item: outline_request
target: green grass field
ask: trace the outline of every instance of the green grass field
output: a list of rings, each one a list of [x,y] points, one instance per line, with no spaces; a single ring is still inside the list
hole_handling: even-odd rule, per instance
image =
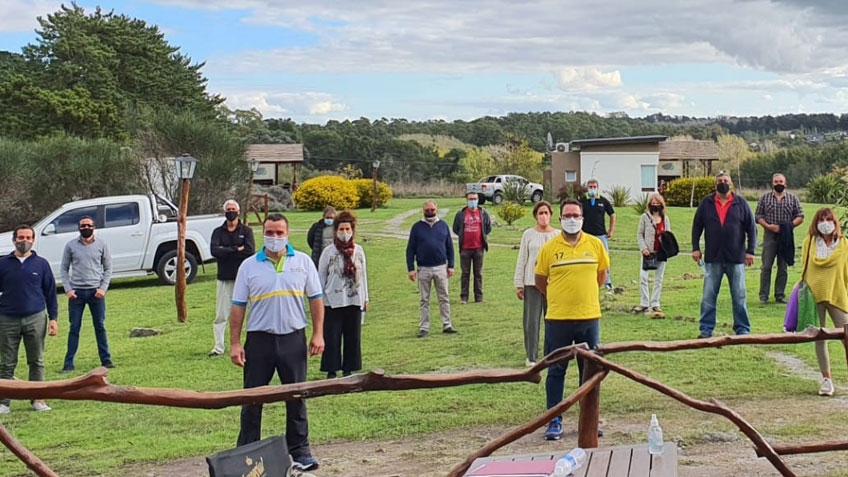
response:
[[[411,209],[420,209],[421,199],[401,199],[376,212],[360,211],[358,238],[367,253],[372,306],[362,333],[364,370],[383,368],[390,374],[451,372],[483,368],[522,368],[524,360],[520,301],[515,298],[512,280],[517,251],[510,246],[492,246],[484,261],[485,303],[459,305],[459,273],[451,282],[452,316],[459,335],[433,334],[424,340],[415,338],[418,323],[417,286],[407,279],[404,254],[406,241],[392,237],[385,221]],[[210,454],[234,446],[238,430],[239,407],[212,411],[74,401],[51,401],[52,413],[31,412],[27,402],[12,401],[12,413],[0,418],[11,433],[61,475],[120,475],[120,466]],[[154,278],[114,282],[107,298],[107,327],[116,368],[109,373],[109,381],[117,385],[179,388],[208,391],[241,389],[241,371],[224,356],[210,359],[215,302],[215,265],[211,265],[188,288],[188,323],[177,324],[173,288],[158,286]],[[439,430],[522,423],[544,411],[543,384],[472,385],[447,389],[372,393],[317,398],[309,401],[310,435],[312,443],[407,436]],[[702,399],[716,397],[729,403],[776,399],[815,399],[816,384],[788,374],[765,355],[768,348],[793,353],[815,368],[813,345],[746,347],[660,354],[638,353],[614,355],[610,358]],[[619,209],[617,232],[611,241],[613,282],[626,290],[611,301],[601,324],[601,342],[686,339],[697,337],[698,324],[674,317],[698,317],[701,286],[700,270],[686,253],[672,260],[667,268],[663,304],[668,319],[654,320],[624,312],[638,303],[639,255],[634,237],[638,216],[629,209]],[[671,419],[690,409],[612,374],[603,384],[602,409],[604,419],[633,418],[646,423],[652,411]],[[747,272],[748,302],[754,333],[780,332],[784,308],[779,305],[760,306],[757,297],[759,259]],[[66,302],[60,298],[60,337],[47,339],[47,380],[58,380],[66,343],[67,321]],[[99,365],[90,320],[84,323],[77,363],[78,375]],[[320,213],[289,213],[292,245],[306,252],[306,230]],[[491,243],[517,245],[523,230],[534,222],[529,214],[513,227],[499,226],[490,236]],[[680,208],[669,211],[682,251],[687,251],[693,210]],[[285,432],[284,404],[266,405],[263,426],[265,436]],[[731,333],[729,292],[725,282],[719,300],[719,332]],[[3,448],[0,475],[28,475],[25,466]],[[848,382],[841,345],[831,343],[836,383]],[[821,429],[813,425],[772,430],[788,437],[813,436]],[[139,326],[163,329],[162,336],[129,340],[129,329]],[[438,206],[447,209],[450,222],[463,199],[442,200]],[[318,357],[309,361],[309,380],[321,379]],[[568,372],[566,392],[575,390],[576,372]],[[27,378],[23,349],[16,376]],[[405,233],[418,214],[401,222],[400,229]],[[790,269],[790,284],[798,278],[800,266]],[[832,417],[830,424],[847,423],[843,415]],[[817,207],[806,205],[808,218]],[[684,274],[699,275],[698,279],[684,279]],[[676,431],[685,438],[691,430]]]

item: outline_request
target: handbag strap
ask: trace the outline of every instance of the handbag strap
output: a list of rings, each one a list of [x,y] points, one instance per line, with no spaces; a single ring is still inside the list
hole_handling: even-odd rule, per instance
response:
[[[810,245],[809,243],[807,254],[805,255],[804,264],[802,271],[801,280],[804,281],[808,263],[809,257],[812,252],[814,247],[817,246],[814,242],[813,237],[808,235]]]

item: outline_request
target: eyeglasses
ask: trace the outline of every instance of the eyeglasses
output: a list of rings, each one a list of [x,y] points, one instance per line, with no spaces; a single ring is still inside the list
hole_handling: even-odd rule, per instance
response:
[[[92,224],[82,224],[78,226],[80,227],[78,228],[83,229],[89,229],[89,228],[93,229],[94,227],[94,225]]]

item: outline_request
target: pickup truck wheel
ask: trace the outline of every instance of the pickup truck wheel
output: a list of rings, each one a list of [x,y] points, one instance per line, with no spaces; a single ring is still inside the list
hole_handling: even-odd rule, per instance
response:
[[[174,285],[176,281],[177,254],[177,250],[170,250],[161,256],[157,264],[155,269],[161,283],[168,285]],[[185,251],[186,283],[192,283],[196,277],[197,273],[197,260],[191,252]]]
[[[501,193],[495,193],[492,199],[492,203],[496,205],[500,205],[502,203],[503,199],[503,197]]]
[[[543,192],[539,190],[536,191],[535,190],[531,196],[531,202],[533,203],[537,203],[542,200],[543,194]]]

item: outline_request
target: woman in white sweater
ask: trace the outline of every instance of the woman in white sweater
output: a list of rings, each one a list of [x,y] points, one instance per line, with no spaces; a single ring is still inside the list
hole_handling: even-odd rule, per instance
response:
[[[514,274],[514,283],[518,299],[523,301],[523,322],[526,359],[525,365],[529,367],[535,365],[538,358],[540,327],[541,320],[547,309],[545,297],[536,289],[534,270],[537,254],[542,245],[558,234],[559,230],[553,228],[550,224],[552,216],[552,207],[547,201],[540,201],[533,207],[533,215],[536,220],[536,226],[525,231],[521,239],[518,258]]]
[[[637,233],[637,240],[643,259],[657,252],[660,247],[658,238],[659,234],[670,230],[670,221],[665,212],[665,200],[659,193],[652,193],[648,200],[648,211],[640,217]],[[662,291],[664,272],[666,261],[659,261],[654,274],[654,285],[653,292],[649,295],[649,271],[642,268],[640,260],[640,286],[641,296],[640,305],[632,309],[633,313],[652,313],[654,317],[663,318],[664,314],[660,305],[660,299]]]
[[[369,301],[365,253],[363,248],[354,242],[356,219],[348,210],[336,215],[333,225],[334,229],[334,243],[323,250],[320,256],[318,270],[324,292],[325,318],[323,327],[325,346],[321,361],[321,371],[327,372],[327,379],[335,378],[340,369],[345,377],[361,369],[361,309],[368,309]]]

